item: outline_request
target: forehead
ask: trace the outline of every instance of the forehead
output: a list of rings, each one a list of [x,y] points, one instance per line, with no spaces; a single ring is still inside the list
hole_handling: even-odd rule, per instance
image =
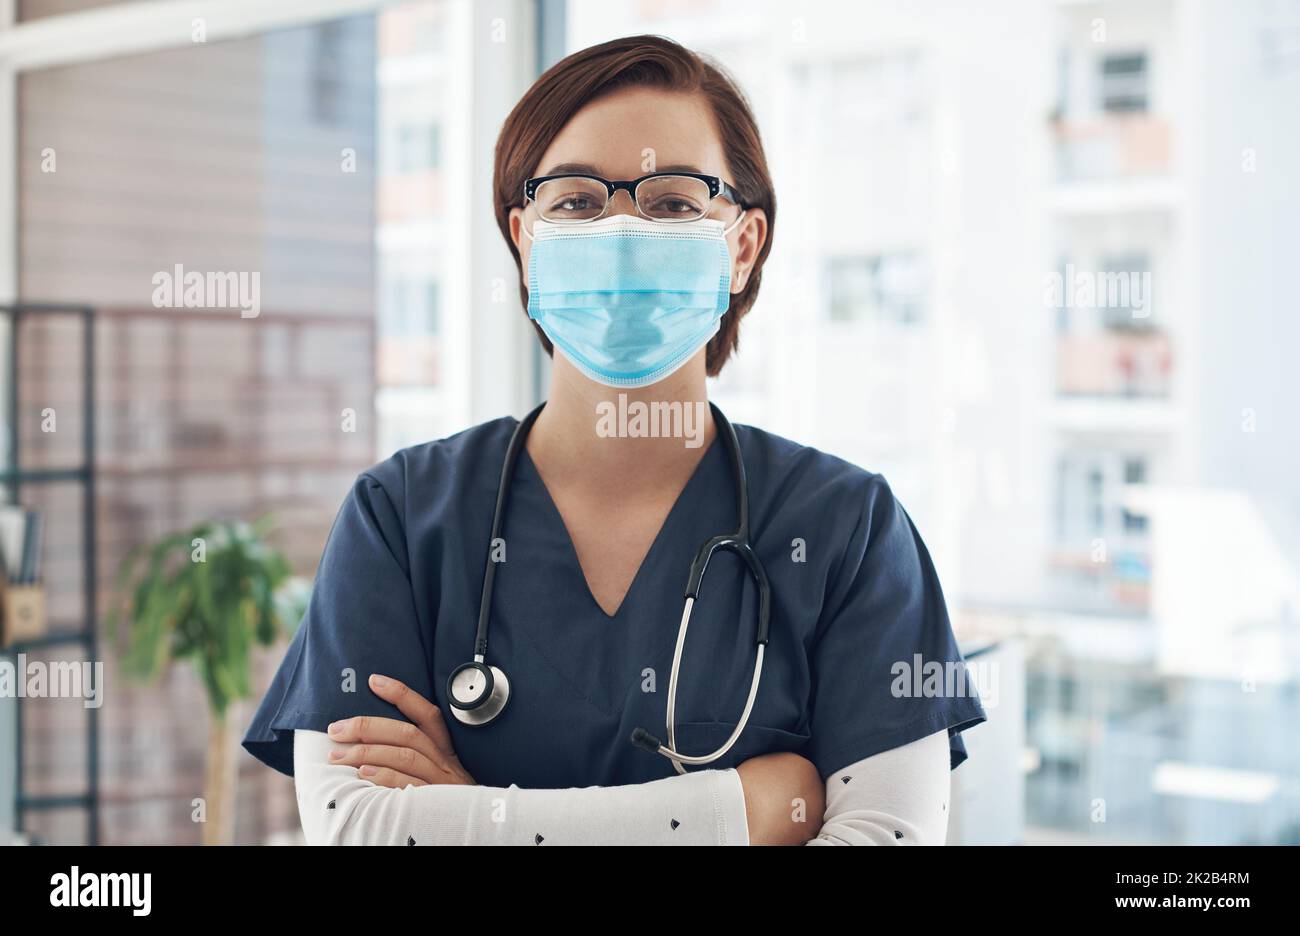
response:
[[[536,169],[536,175],[578,170],[577,165],[610,179],[635,178],[652,171],[687,170],[726,177],[728,173],[722,145],[710,107],[702,95],[638,87],[615,91],[587,104],[566,123],[543,155]]]

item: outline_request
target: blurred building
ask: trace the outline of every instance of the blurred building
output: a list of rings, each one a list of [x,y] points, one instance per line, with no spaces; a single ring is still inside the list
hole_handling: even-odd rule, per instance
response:
[[[1084,797],[1107,800],[1106,836],[1194,842],[1296,842],[1300,831],[1300,757],[1270,739],[1286,735],[1297,713],[1300,504],[1294,479],[1300,466],[1300,441],[1286,412],[1300,385],[1283,355],[1300,330],[1276,303],[1287,282],[1284,255],[1300,245],[1300,195],[1287,169],[1300,160],[1300,7],[1261,2],[1226,8],[1193,0],[1060,5],[1059,99],[1052,121],[1056,175],[1049,201],[1057,263],[1093,273],[1146,273],[1151,292],[1140,302],[1095,301],[1092,309],[1058,309],[1056,398],[1052,410],[1057,472],[1054,564],[1060,594],[1114,632],[1108,640],[1080,638],[1070,620],[1049,629],[1055,642],[1072,647],[1057,680],[1045,676],[1030,698],[1031,742],[1057,749],[1042,758],[1042,819],[1046,825],[1079,826]]]
[[[377,270],[378,386],[376,396],[379,459],[402,447],[449,435],[474,423],[529,404],[535,387],[536,350],[528,340],[532,330],[517,307],[517,274],[492,215],[491,177],[494,140],[506,113],[535,76],[535,17],[520,15],[535,5],[501,0],[414,0],[386,5],[377,14],[377,118],[378,164],[375,243]]]
[[[378,15],[378,65],[377,134],[379,153],[376,208],[378,380],[379,453],[445,435],[469,419],[456,385],[457,361],[465,358],[464,331],[447,311],[449,271],[464,267],[462,239],[449,236],[455,217],[448,212],[456,177],[447,169],[457,147],[447,144],[466,134],[456,107],[468,78],[449,38],[454,7],[433,1],[398,5]]]
[[[990,714],[1026,720],[1026,827],[1011,839],[1294,843],[1300,833],[1300,760],[1284,742],[1297,713],[1300,437],[1287,413],[1300,391],[1291,357],[1300,325],[1283,311],[1288,261],[1300,246],[1294,167],[1300,160],[1300,7],[1263,1],[1226,7],[1198,0],[1093,3],[1028,0],[990,7],[951,2],[790,4],[574,2],[568,12],[570,49],[625,33],[661,32],[716,56],[747,90],[760,121],[779,195],[774,250],[759,299],[716,394],[734,417],[810,442],[885,475],[931,546],[962,638],[1023,636],[1027,649],[1026,711]]]

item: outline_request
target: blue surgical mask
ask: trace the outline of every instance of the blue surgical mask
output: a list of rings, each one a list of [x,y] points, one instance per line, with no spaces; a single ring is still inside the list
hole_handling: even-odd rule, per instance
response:
[[[589,378],[609,386],[627,388],[644,387],[660,381],[681,367],[716,334],[730,299],[730,258],[725,235],[741,220],[728,227],[712,218],[672,224],[621,214],[578,225],[556,224],[538,220],[529,236],[533,239],[529,264],[529,317],[537,321],[554,346]]]

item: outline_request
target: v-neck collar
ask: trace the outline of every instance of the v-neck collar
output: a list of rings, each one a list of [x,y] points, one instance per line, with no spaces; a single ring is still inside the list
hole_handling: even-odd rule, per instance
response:
[[[605,611],[592,592],[588,578],[583,568],[570,532],[543,478],[525,447],[521,447],[517,474],[521,470],[540,487],[546,511],[563,532],[563,538],[573,565],[576,569],[591,607],[607,622],[616,622],[635,599],[642,580],[648,576],[647,568],[655,563],[661,550],[661,545],[680,521],[680,516],[687,511],[687,506],[712,461],[717,457],[716,450],[722,447],[718,432],[714,437],[675,499],[642,559],[622,599],[612,615]],[[683,588],[691,557],[683,556],[681,565]]]

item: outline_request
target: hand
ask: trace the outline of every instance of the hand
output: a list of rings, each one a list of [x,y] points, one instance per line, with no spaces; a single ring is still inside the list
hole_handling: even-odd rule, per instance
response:
[[[342,745],[331,752],[331,763],[357,767],[362,778],[381,786],[397,788],[435,784],[460,785],[475,785],[475,781],[462,766],[454,750],[450,735],[438,708],[398,680],[375,674],[370,677],[369,686],[375,694],[396,706],[410,721],[370,716],[353,717],[332,723],[328,729],[329,739]]]
[[[801,845],[819,834],[825,809],[825,786],[815,766],[806,758],[790,752],[775,752],[749,759],[736,767],[744,790],[750,842],[756,845]]]

